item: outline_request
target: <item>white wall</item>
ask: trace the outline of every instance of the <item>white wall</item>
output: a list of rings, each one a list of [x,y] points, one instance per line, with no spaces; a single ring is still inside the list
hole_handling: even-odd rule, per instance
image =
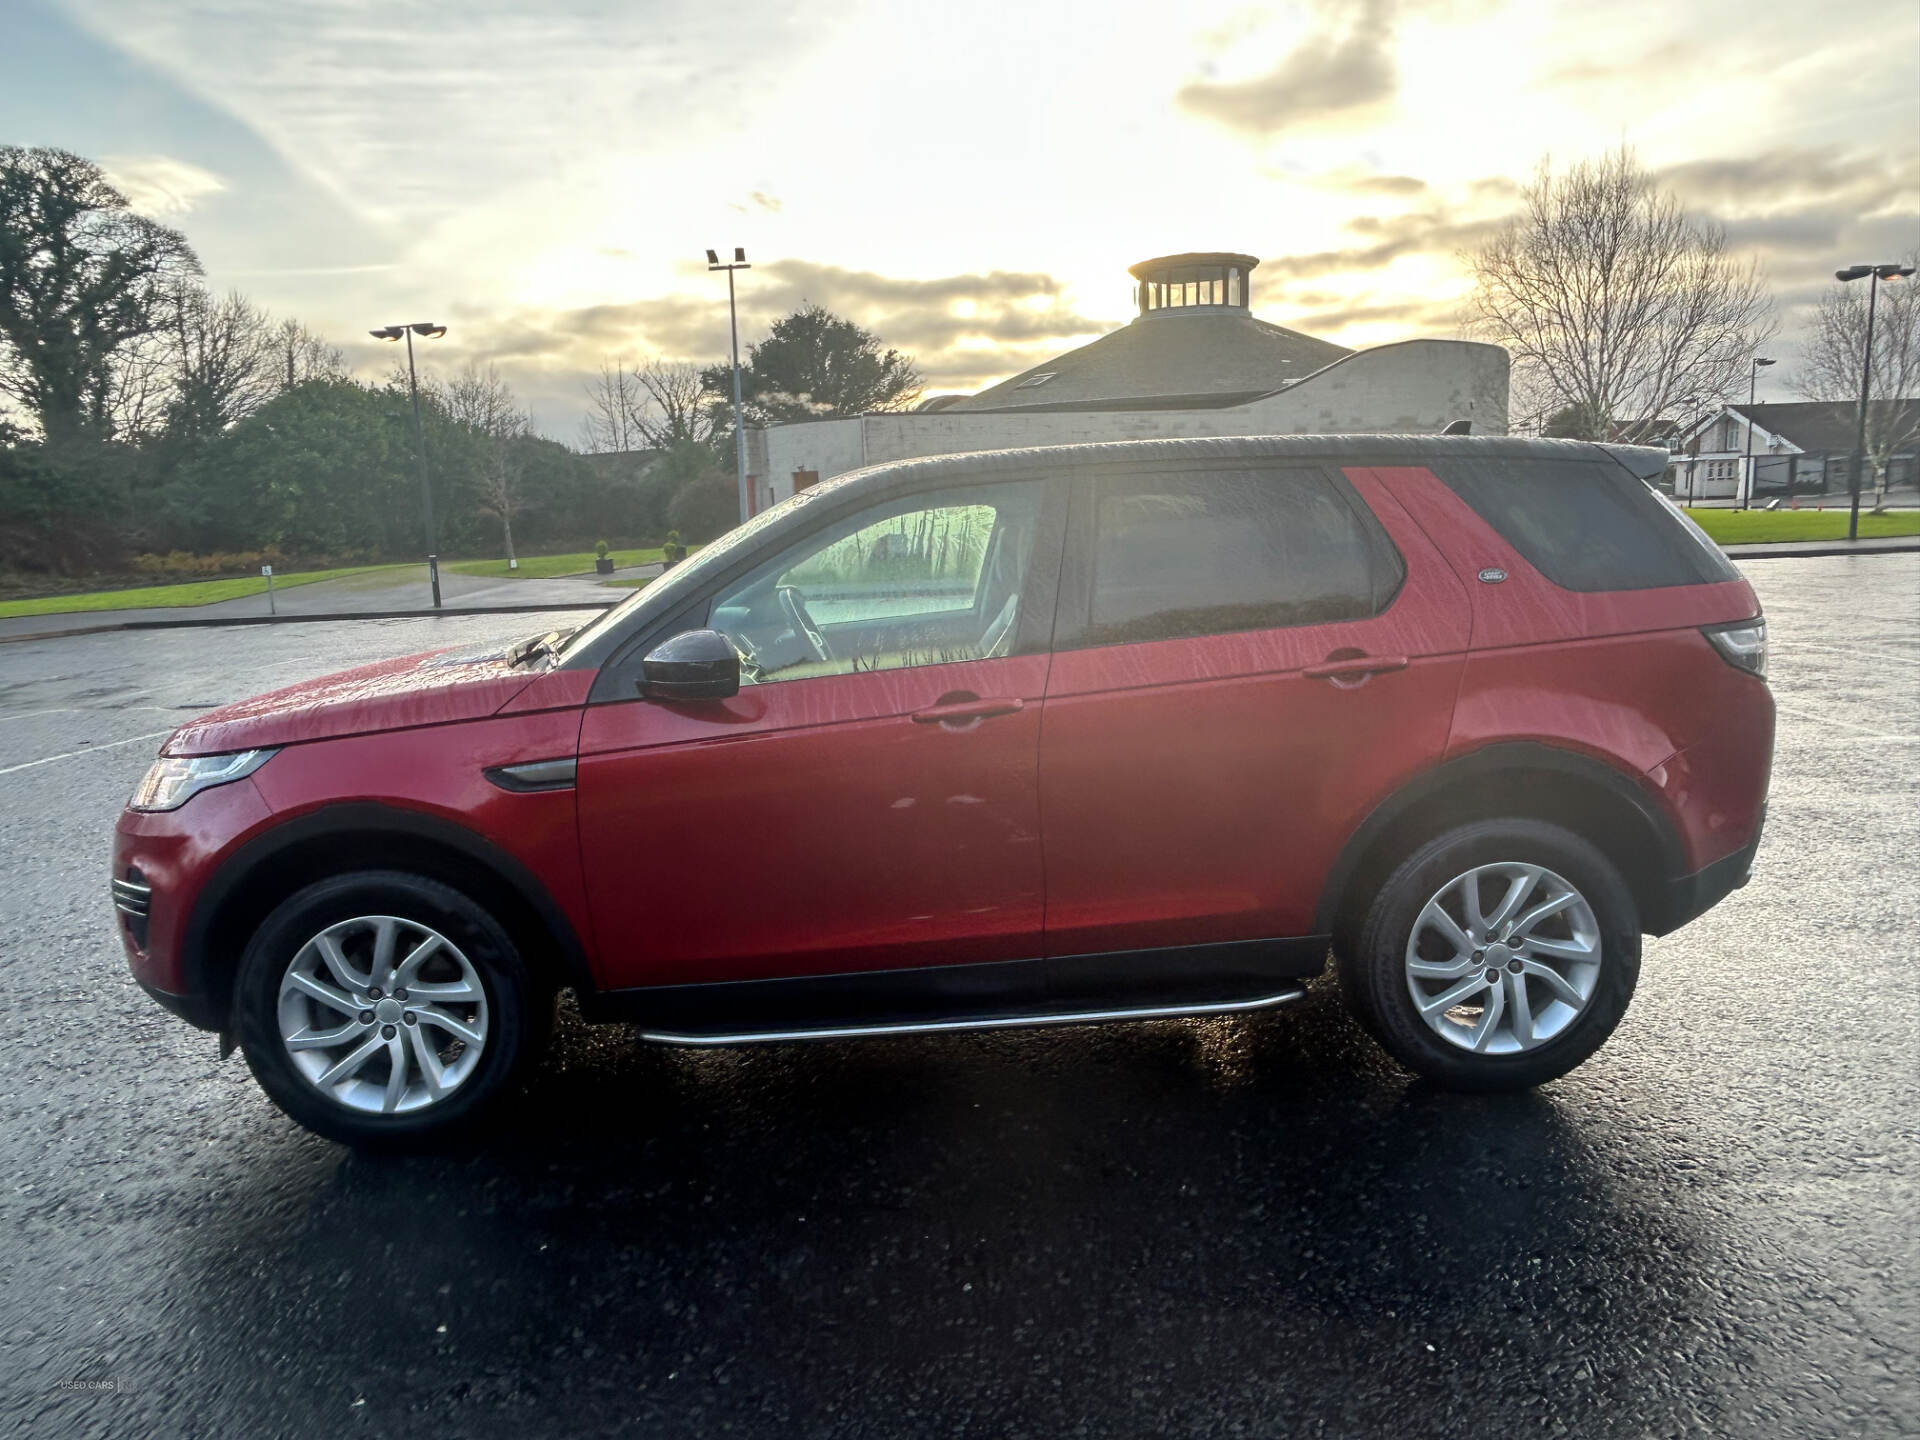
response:
[[[1471,419],[1475,435],[1507,433],[1508,356],[1501,348],[1472,342],[1415,340],[1359,352],[1310,375],[1287,389],[1242,406],[1201,410],[1005,413],[950,411],[878,415],[775,427],[749,433],[749,463],[762,497],[770,487],[776,500],[791,494],[794,470],[815,469],[823,480],[860,466],[906,458],[1023,446],[1141,438],[1275,434],[1436,433],[1455,420]]]

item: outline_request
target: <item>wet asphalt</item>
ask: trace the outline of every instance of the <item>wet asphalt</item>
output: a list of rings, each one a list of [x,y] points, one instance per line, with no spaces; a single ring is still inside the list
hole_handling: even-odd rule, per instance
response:
[[[1323,980],[1302,1005],[1258,1018],[697,1053],[662,1051],[564,1019],[547,1062],[483,1140],[425,1158],[365,1158],[301,1132],[266,1103],[242,1064],[152,1006],[126,979],[105,890],[110,824],[165,729],[203,706],[374,656],[546,627],[496,618],[108,635],[0,647],[0,1435],[921,1436],[1891,1436],[1920,1433],[1920,566],[1902,555],[1748,564],[1771,616],[1781,727],[1770,824],[1753,885],[1648,952],[1638,996],[1611,1044],[1574,1075],[1523,1097],[1456,1097],[1410,1081],[1364,1039]]]

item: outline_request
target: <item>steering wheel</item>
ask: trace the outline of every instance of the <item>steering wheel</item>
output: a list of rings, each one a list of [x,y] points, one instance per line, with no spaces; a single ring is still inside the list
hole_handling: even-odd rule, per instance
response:
[[[808,611],[803,597],[796,586],[782,585],[775,588],[778,599],[796,633],[803,638],[816,661],[827,662],[834,659],[826,640]]]
[[[736,635],[729,633],[727,638],[740,656],[742,674],[752,683],[758,683],[760,678],[765,672],[756,648],[744,633]]]

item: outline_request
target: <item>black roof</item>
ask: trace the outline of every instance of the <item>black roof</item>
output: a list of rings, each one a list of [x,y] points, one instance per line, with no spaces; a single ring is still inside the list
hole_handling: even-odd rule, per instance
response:
[[[1726,408],[1747,418],[1758,427],[1783,438],[1807,453],[1850,453],[1856,438],[1858,407],[1855,401],[1816,401],[1792,403],[1730,404]],[[1891,403],[1901,407],[1903,426],[1912,423],[1910,412],[1920,412],[1920,398],[1908,398]]]

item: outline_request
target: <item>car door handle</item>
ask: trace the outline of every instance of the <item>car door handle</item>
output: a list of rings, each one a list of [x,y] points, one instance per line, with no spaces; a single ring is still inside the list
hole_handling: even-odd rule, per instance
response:
[[[1407,656],[1362,656],[1329,661],[1306,667],[1303,672],[1307,677],[1333,680],[1362,678],[1374,674],[1406,669],[1410,662]]]
[[[1024,709],[1024,701],[1019,698],[981,698],[974,697],[941,702],[911,714],[912,722],[921,724],[950,723],[957,721],[978,720],[1019,712]]]

